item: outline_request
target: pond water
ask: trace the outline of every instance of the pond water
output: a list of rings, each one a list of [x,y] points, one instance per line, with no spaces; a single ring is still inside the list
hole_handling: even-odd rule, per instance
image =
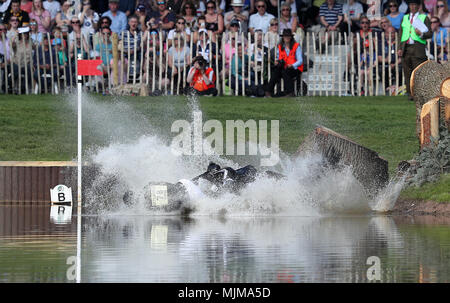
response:
[[[187,219],[176,216],[122,215],[83,216],[81,263],[81,282],[308,282],[369,282],[368,270],[374,265],[379,265],[380,282],[450,282],[450,218],[429,217],[398,217],[369,214],[346,216],[230,216],[226,217],[195,215]],[[67,224],[55,224],[50,222],[50,208],[46,206],[0,206],[0,282],[73,282],[73,258],[76,254],[76,216]]]

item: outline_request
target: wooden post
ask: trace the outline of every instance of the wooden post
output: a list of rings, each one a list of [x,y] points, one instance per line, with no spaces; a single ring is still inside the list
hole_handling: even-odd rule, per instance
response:
[[[235,96],[238,96],[238,48],[237,46],[238,34],[236,31],[235,35],[236,39],[235,37]],[[243,43],[242,41],[241,43]],[[243,45],[242,46],[243,48]]]
[[[5,94],[8,94],[8,64],[6,46],[7,41],[6,38],[5,33],[1,33],[2,37],[2,39],[3,53],[5,54],[4,58],[5,78]]]
[[[166,45],[162,47],[165,47],[165,50],[162,52],[165,53],[165,76],[167,79],[168,75],[168,46],[166,43]],[[165,88],[165,95],[168,95],[168,84]],[[162,45],[163,44],[162,40],[160,40],[160,44]],[[172,75],[171,79],[173,79],[173,72]],[[172,82],[171,80],[171,86],[172,84],[173,80]]]
[[[11,82],[11,89],[12,93],[14,93],[15,87],[15,77],[14,73],[13,62],[12,57],[10,57],[10,66],[11,72],[10,70]],[[8,42],[10,51],[11,52],[13,48],[12,47],[12,40],[11,38]]]
[[[382,80],[383,93],[384,97],[386,94],[385,79],[385,56],[386,58],[385,49],[385,34],[386,33],[382,32],[381,37],[381,50],[382,56],[381,54],[382,60],[382,77],[381,82]],[[389,55],[390,57],[390,52]]]
[[[421,130],[420,138],[421,148],[428,146],[431,142],[431,138],[439,139],[439,97],[435,97],[423,105],[420,116]]]
[[[47,78],[47,72],[45,68],[43,73],[44,79],[44,89],[45,93],[48,93]],[[44,44],[42,42],[41,55],[42,53],[43,65],[45,66],[47,64],[45,56]]]
[[[361,60],[360,39],[360,34],[358,31],[356,39],[357,43],[357,51],[356,49],[357,57],[357,66],[358,84],[357,83],[358,87],[357,93],[358,91],[358,96],[361,96],[361,84],[362,86],[361,79]]]
[[[113,76],[113,83],[114,85],[118,85],[119,81],[119,70],[118,65],[119,61],[118,44],[118,34],[113,32],[111,37],[112,39],[112,47],[113,61],[112,70]],[[108,81],[111,82],[111,79]],[[108,88],[111,89],[111,87]]]
[[[245,52],[244,34],[245,33],[241,32],[242,50],[242,56],[241,61],[242,59],[242,71],[241,69],[242,75],[242,96],[246,96],[245,87],[245,82],[244,78],[245,72]]]
[[[25,91],[27,96],[29,93],[28,73],[28,63],[27,61],[29,57],[26,55],[25,54],[24,61],[25,81]],[[30,51],[31,54],[32,49],[28,49],[27,44],[31,42],[28,39],[27,43],[25,43],[25,39],[23,36],[22,43],[23,41],[23,46],[22,46],[24,50]],[[27,38],[29,39],[31,38]]]

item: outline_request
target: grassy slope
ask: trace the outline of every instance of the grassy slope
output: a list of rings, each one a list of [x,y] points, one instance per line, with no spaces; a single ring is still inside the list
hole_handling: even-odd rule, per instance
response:
[[[400,160],[410,159],[417,149],[415,135],[414,105],[402,97],[339,98],[327,97],[308,97],[297,99],[267,99],[224,97],[220,98],[201,98],[201,108],[204,112],[203,120],[211,119],[226,120],[280,120],[280,144],[283,151],[293,154],[303,138],[313,130],[316,124],[321,124],[343,134],[360,143],[376,151],[389,161],[392,171]],[[76,119],[75,114],[61,96],[0,96],[0,160],[68,160],[76,156]],[[191,119],[186,110],[186,101],[182,98],[150,98],[132,97],[122,99],[167,133],[170,129],[170,124],[163,124],[180,118]],[[103,103],[111,102],[109,98],[99,96],[98,100]],[[95,139],[86,137],[84,142],[97,143]],[[167,118],[167,111],[178,112]],[[172,120],[162,122],[157,119]]]
[[[403,191],[401,195],[402,198],[407,199],[429,200],[437,202],[450,203],[450,174],[444,174],[437,182],[431,183],[426,184],[419,188],[413,187],[408,188]]]

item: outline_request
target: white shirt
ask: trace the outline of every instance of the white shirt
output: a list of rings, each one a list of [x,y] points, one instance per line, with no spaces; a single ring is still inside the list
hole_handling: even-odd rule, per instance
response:
[[[406,14],[406,13],[408,9],[409,8],[407,3],[404,1],[403,0],[399,7],[399,12],[404,13],[402,14]]]
[[[94,24],[98,23],[99,19],[100,19],[99,15],[95,12],[94,11],[93,16],[88,17],[86,14],[84,17],[84,19],[81,30],[85,36],[89,36],[89,34],[93,34],[95,33]],[[78,19],[81,19],[81,13],[78,14]]]
[[[348,5],[348,3],[343,4],[343,13],[349,17],[350,18],[354,18],[359,15],[363,14],[363,7],[359,2],[355,2],[351,5]]]
[[[59,2],[55,0],[54,0],[50,2],[48,1],[44,1],[43,3],[43,7],[50,12],[51,18],[51,19],[55,19],[57,13],[60,12],[61,8],[61,6]]]
[[[248,28],[252,28],[255,30],[261,29],[265,34],[268,30],[270,25],[270,20],[275,17],[272,15],[266,12],[262,17],[259,13],[254,14],[250,16]]]
[[[173,30],[170,30],[167,36],[167,39],[170,40],[174,39],[174,36],[176,32],[175,29],[171,29]],[[186,35],[190,35],[191,33],[190,29],[188,28],[186,28],[185,31]]]

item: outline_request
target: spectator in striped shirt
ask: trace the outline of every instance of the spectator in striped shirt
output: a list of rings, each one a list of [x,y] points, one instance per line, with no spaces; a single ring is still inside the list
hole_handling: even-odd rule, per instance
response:
[[[345,29],[342,27],[344,18],[343,11],[343,6],[334,0],[328,0],[320,6],[319,14],[322,27],[321,31],[330,33],[327,35],[323,35],[320,43],[324,44],[328,41],[325,41],[327,36],[329,41],[333,39],[332,36],[336,39],[337,37],[337,33],[340,32],[344,33]],[[322,51],[324,51],[326,47],[322,47]]]
[[[339,31],[339,28],[342,23],[343,19],[343,6],[340,4],[335,2],[335,0],[328,0],[320,6],[320,10],[319,12],[321,25],[325,28],[326,31],[331,32],[335,32]]]

